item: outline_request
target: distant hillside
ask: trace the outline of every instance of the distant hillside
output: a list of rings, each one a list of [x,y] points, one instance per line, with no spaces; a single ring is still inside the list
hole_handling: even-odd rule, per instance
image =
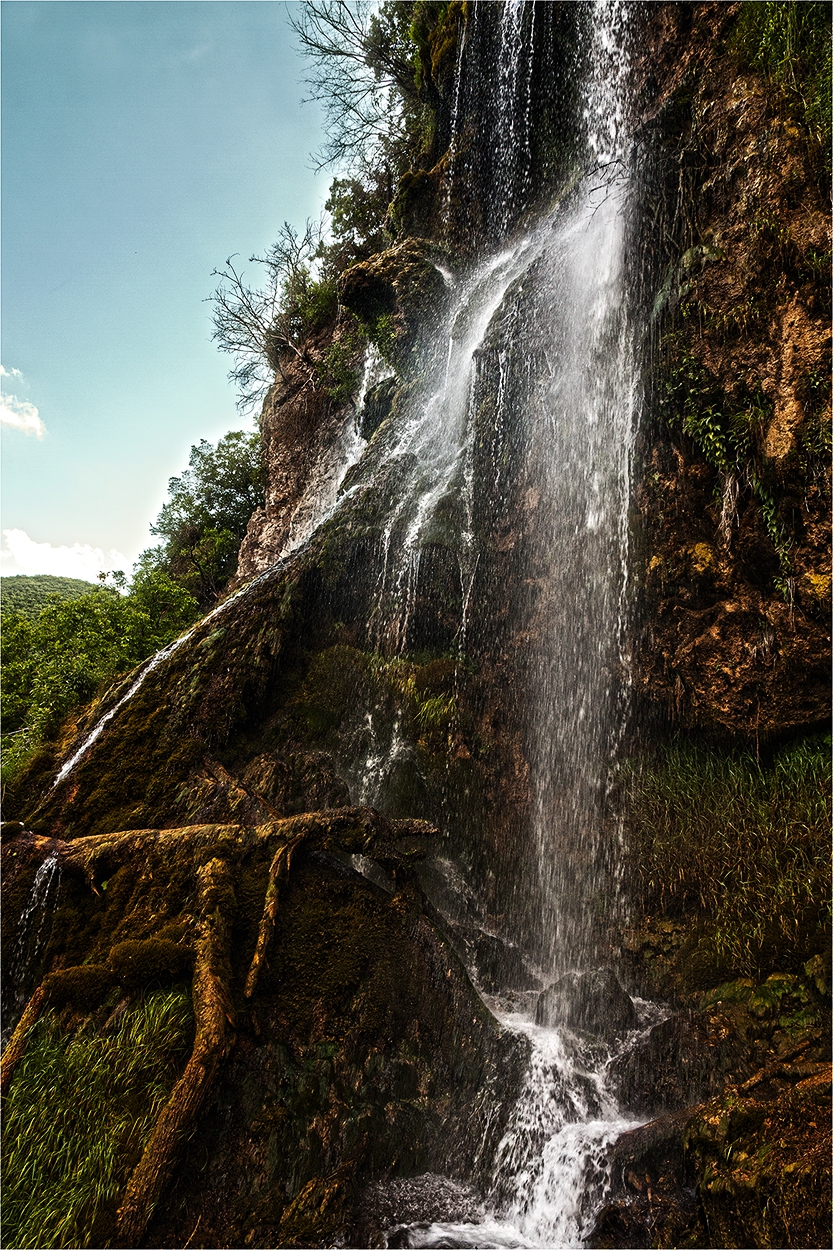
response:
[[[50,601],[50,596],[57,594],[62,599],[79,598],[99,588],[95,584],[82,580],[68,577],[44,574],[40,575],[13,575],[0,578],[0,608],[5,613],[14,612],[33,620]]]

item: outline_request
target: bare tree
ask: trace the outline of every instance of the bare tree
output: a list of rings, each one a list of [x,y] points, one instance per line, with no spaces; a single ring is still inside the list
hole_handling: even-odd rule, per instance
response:
[[[233,355],[236,361],[228,377],[238,387],[238,407],[247,412],[259,405],[281,364],[281,354],[287,350],[304,360],[303,338],[304,326],[300,311],[314,284],[313,267],[322,241],[322,225],[309,219],[301,236],[285,221],[277,240],[263,257],[251,256],[248,262],[265,267],[265,281],[260,288],[251,287],[245,282],[243,269],[235,265],[233,256],[227,259],[225,267],[212,272],[220,280],[212,296],[214,329],[212,337],[221,349]]]
[[[311,90],[310,99],[323,105],[327,131],[326,142],[314,158],[318,169],[331,164],[353,169],[362,168],[381,151],[389,150],[402,137],[406,123],[403,106],[420,107],[414,79],[413,46],[407,34],[413,5],[402,1],[379,8],[368,0],[306,0],[289,20],[311,65],[305,81]]]

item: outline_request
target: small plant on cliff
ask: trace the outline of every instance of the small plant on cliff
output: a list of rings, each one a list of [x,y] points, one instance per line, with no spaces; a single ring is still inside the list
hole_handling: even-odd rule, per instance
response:
[[[762,69],[778,82],[797,107],[809,131],[822,148],[829,166],[831,138],[831,8],[825,0],[751,0],[747,0],[740,8],[735,38],[736,46],[744,59]]]
[[[142,1003],[129,1009],[114,1028],[101,1034],[88,1025],[71,1034],[49,1013],[36,1024],[26,1053],[17,1068],[4,1109],[4,1173],[3,1242],[24,1250],[41,1246],[69,1247],[109,1244],[114,1232],[116,1206],[130,1172],[136,1163],[187,1053],[192,1016],[188,991],[177,988],[148,994]]]

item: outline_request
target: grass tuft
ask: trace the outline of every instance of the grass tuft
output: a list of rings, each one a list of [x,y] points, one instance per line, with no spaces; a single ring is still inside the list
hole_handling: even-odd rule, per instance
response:
[[[89,1024],[69,1033],[52,1012],[35,1024],[26,1053],[15,1073],[5,1107],[3,1142],[4,1183],[3,1245],[17,1248],[106,1246],[115,1230],[115,1213],[122,1190],[141,1153],[187,1053],[192,1025],[190,994],[183,987],[149,993],[141,1003],[127,1010],[113,1029],[100,1035]]]
[[[822,948],[830,919],[830,736],[817,736],[780,749],[767,766],[759,763],[751,752],[728,753],[680,741],[653,757],[631,765],[627,779],[631,861],[634,891],[645,913],[698,919],[717,965],[726,973],[756,977],[798,964]]]

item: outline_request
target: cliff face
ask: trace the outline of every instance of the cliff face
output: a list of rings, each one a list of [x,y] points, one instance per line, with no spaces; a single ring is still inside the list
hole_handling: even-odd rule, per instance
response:
[[[34,832],[4,830],[4,945],[17,950],[39,868],[54,855],[65,881],[48,931],[30,934],[26,1014],[5,1069],[25,1112],[48,1048],[30,1024],[113,1040],[125,1011],[169,990],[191,1002],[195,1033],[177,1042],[150,1135],[126,1138],[114,1187],[83,1234],[120,1244],[375,1245],[398,1220],[463,1218],[472,1194],[421,1189],[412,1177],[440,1170],[462,1182],[486,1174],[527,1055],[486,1010],[470,981],[515,1003],[541,986],[520,953],[532,930],[536,746],[531,705],[543,675],[551,680],[558,595],[589,595],[596,550],[585,534],[556,580],[542,535],[556,534],[561,504],[536,466],[520,414],[540,414],[554,308],[539,296],[540,265],[506,278],[465,374],[468,444],[412,549],[414,482],[455,416],[446,406],[433,443],[397,442],[414,425],[428,376],[470,335],[487,279],[448,326],[450,270],[467,281],[476,258],[568,186],[575,152],[566,122],[576,101],[571,72],[582,47],[578,5],[537,5],[521,121],[500,113],[489,75],[505,34],[500,5],[417,5],[414,33],[435,121],[421,164],[403,179],[389,213],[392,246],[349,267],[338,280],[342,312],[285,356],[260,416],[269,487],[241,550],[235,593],[168,652],[98,700],[36,761],[6,803]],[[823,449],[829,343],[825,254],[830,249],[823,166],[792,100],[736,44],[740,5],[703,3],[641,6],[636,133],[644,193],[632,230],[649,348],[631,539],[637,602],[625,608],[637,701],[619,756],[661,747],[670,730],[698,749],[681,770],[629,763],[593,812],[608,834],[592,894],[574,907],[598,962],[615,962],[630,991],[670,1002],[671,1013],[618,1068],[621,1102],[654,1122],[616,1145],[612,1188],[592,1245],[822,1244],[824,1190],[813,1168],[824,1156],[829,970],[819,885],[825,856],[805,811],[824,808],[813,764],[797,780],[776,750],[826,717],[829,473]],[[548,792],[558,863],[579,877],[594,851],[563,832],[572,796]],[[581,675],[611,699],[627,686],[625,660],[605,655]],[[350,399],[327,378],[334,343],[356,377]],[[748,837],[736,801],[745,769],[758,823]],[[360,386],[363,335],[382,353]],[[620,890],[622,872],[633,887],[627,931]],[[786,813],[784,840],[773,849],[773,811]],[[732,838],[732,860],[698,858]],[[488,111],[490,144],[478,137],[478,108]],[[726,885],[715,904],[697,874]],[[345,470],[340,507],[316,528],[331,502]],[[622,828],[631,840],[631,863],[621,865]],[[479,72],[459,86],[466,55]]]
[[[759,737],[824,721],[828,713],[829,633],[829,388],[829,203],[822,148],[803,127],[785,89],[744,64],[737,33],[738,5],[665,6],[654,31],[648,119],[666,195],[665,219],[673,247],[666,255],[653,310],[657,338],[654,390],[655,424],[646,437],[645,470],[639,500],[646,533],[646,639],[642,651],[642,681],[649,700],[662,702],[675,721]]]

